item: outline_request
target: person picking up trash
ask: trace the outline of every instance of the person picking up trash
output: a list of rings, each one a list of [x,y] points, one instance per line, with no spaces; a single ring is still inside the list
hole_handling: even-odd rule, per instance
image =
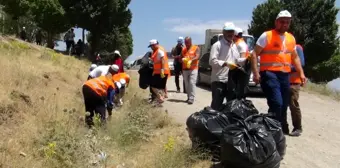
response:
[[[92,70],[89,74],[88,79],[88,80],[91,79],[101,76],[104,76],[109,74],[109,72],[112,76],[118,73],[119,71],[119,66],[118,66],[114,64],[113,65],[109,66],[111,65],[101,65]]]
[[[153,62],[153,75],[151,81],[151,85],[150,85],[152,89],[156,94],[157,95],[158,103],[161,104],[164,102],[164,98],[167,80],[170,73],[169,65],[168,62],[168,58],[167,54],[165,50],[162,46],[161,47],[156,39],[152,39],[149,43],[149,47],[151,48],[153,52],[151,58],[150,58]]]
[[[183,47],[182,52],[182,62],[183,60],[182,69],[183,77],[186,93],[187,91],[187,101],[185,101],[189,104],[193,104],[195,100],[195,96],[196,84],[198,72],[198,67],[200,55],[200,48],[196,45],[192,45],[192,41],[191,37],[186,37],[184,43],[185,41],[185,47]]]
[[[90,72],[96,68],[97,68],[97,65],[95,64],[91,64],[89,71]]]
[[[85,104],[86,115],[85,119],[86,123],[89,127],[93,126],[93,120],[94,114],[99,114],[102,123],[105,123],[106,119],[106,102],[108,108],[113,107],[113,100],[114,96],[116,93],[116,89],[119,89],[122,85],[118,82],[114,83],[113,81],[106,76],[100,76],[100,77],[92,79],[89,80],[85,82],[82,88],[83,95]],[[110,111],[109,114],[110,116]]]
[[[211,108],[215,110],[219,110],[222,106],[224,100],[227,99],[228,91],[228,86],[227,84],[228,80],[228,76],[229,70],[238,67],[233,61],[238,58],[239,54],[237,47],[233,41],[233,38],[235,34],[235,25],[231,22],[226,22],[223,27],[222,34],[223,32],[223,38],[212,45],[210,53],[209,63],[212,68],[211,79],[212,85],[211,83],[212,97]]]
[[[120,82],[121,84],[121,89],[120,87],[119,91],[115,97],[115,102],[116,102],[118,106],[122,106],[123,105],[123,101],[122,98],[123,98],[125,94],[125,90],[128,86],[130,81],[130,77],[127,73],[123,72],[124,73],[120,73],[116,74],[112,77],[114,82]]]

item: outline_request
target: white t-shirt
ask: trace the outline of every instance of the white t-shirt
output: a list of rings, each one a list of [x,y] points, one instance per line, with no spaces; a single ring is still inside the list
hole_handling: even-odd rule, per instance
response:
[[[259,38],[256,43],[258,45],[263,48],[267,45],[267,34],[265,31]],[[280,37],[284,47],[285,47],[285,37],[284,35],[280,35]],[[296,46],[294,47],[295,49],[296,51]],[[294,40],[295,42],[295,39],[293,36]]]
[[[159,49],[158,50],[157,57],[159,61],[162,57],[166,56],[165,55],[165,52],[163,50]]]
[[[111,66],[107,65],[101,65],[97,67],[90,72],[89,75],[90,76],[93,78],[97,78],[98,77],[107,75],[109,72],[109,67]]]
[[[237,44],[237,48],[240,54],[241,53],[246,53],[248,48],[248,47],[246,43],[242,41],[243,42],[241,42]]]

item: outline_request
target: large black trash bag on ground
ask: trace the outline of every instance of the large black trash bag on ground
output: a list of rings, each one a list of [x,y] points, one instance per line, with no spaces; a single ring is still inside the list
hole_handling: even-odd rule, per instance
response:
[[[219,160],[221,148],[220,147],[220,138],[222,134],[222,130],[228,125],[230,124],[228,118],[223,113],[215,111],[208,107],[207,107],[199,112],[194,113],[187,118],[186,124],[188,129],[189,135],[193,145],[193,148],[205,149],[213,155],[214,162]]]
[[[277,150],[283,160],[283,158],[286,152],[286,138],[283,133],[282,130],[281,123],[276,120],[271,118],[266,114],[259,114],[261,115],[257,115],[251,116],[250,122],[252,122],[262,124],[266,127],[267,131],[271,133],[276,143],[276,146]]]
[[[250,116],[255,114],[259,114],[258,110],[255,107],[252,102],[252,101],[244,99],[235,99],[233,100],[228,102],[224,105],[222,110],[220,110],[224,113],[232,113],[239,117],[240,118],[245,119]]]
[[[270,132],[268,132],[264,125],[250,122],[246,119],[247,120],[239,120],[237,123],[227,126],[223,131],[221,139],[221,157],[222,165],[226,168],[279,168],[280,166],[281,157],[280,156],[276,149],[276,144],[274,139]]]

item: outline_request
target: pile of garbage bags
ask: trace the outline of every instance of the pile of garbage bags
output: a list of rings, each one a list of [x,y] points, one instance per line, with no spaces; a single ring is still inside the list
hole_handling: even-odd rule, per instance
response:
[[[280,123],[266,114],[259,114],[259,112],[250,100],[241,99],[241,100],[236,99],[225,104],[222,110],[216,111],[208,107],[189,116],[186,123],[189,135],[192,142],[193,148],[197,148],[207,150],[211,153],[215,162],[220,162],[223,167],[230,168],[279,168],[280,162],[284,157],[286,148],[286,140],[281,128]]]

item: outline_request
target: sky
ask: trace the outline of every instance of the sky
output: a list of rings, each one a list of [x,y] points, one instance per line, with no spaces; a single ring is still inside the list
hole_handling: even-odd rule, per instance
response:
[[[175,0],[168,1],[162,0],[134,0],[130,3],[129,7],[133,14],[132,22],[130,26],[133,37],[133,54],[126,60],[131,61],[137,57],[145,54],[149,50],[147,48],[149,40],[153,39],[157,39],[166,50],[170,50],[176,43],[177,38],[180,36],[191,36],[194,44],[203,44],[205,36],[205,29],[221,29],[224,23],[228,21],[234,22],[232,23],[246,31],[251,19],[253,9],[259,4],[265,2],[265,0],[239,0],[235,1],[223,0],[211,0],[209,3],[205,0],[189,0],[185,1]],[[75,41],[82,38],[82,29],[79,28],[74,30],[76,35]],[[64,42],[59,42],[58,49],[63,50],[67,47]],[[340,7],[340,0],[336,0],[336,6]],[[340,23],[340,14],[338,14],[338,19]]]
[[[133,0],[129,6],[129,7],[133,14],[133,18],[130,27],[133,37],[133,54],[129,57],[127,61],[133,60],[138,56],[142,55],[148,51],[148,42],[152,39],[157,39],[162,46],[167,50],[170,50],[176,43],[177,38],[180,36],[191,36],[194,44],[203,44],[205,36],[205,29],[222,29],[223,24],[227,21],[231,21],[237,26],[245,30],[247,29],[251,19],[253,9],[259,4],[266,1],[264,0],[239,0],[235,1],[223,0],[213,0],[209,1],[203,0],[189,0],[185,1],[175,0],[168,1],[162,0]],[[340,7],[340,0],[336,0],[336,6]],[[340,17],[338,14],[338,20]]]

